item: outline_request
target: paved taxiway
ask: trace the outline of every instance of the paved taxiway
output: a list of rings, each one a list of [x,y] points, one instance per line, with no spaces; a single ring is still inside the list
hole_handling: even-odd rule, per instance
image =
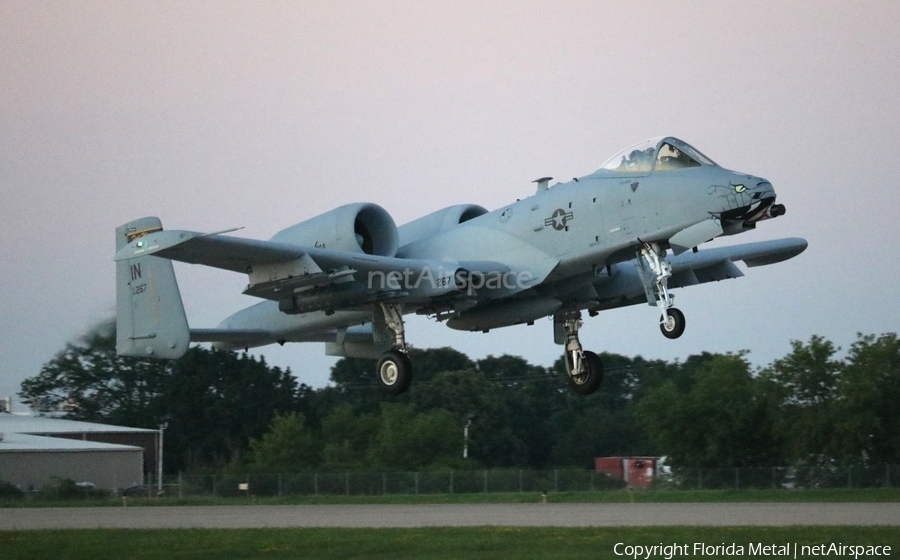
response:
[[[94,507],[0,509],[0,530],[35,529],[130,528],[241,528],[277,527],[347,527],[516,526],[556,526],[575,527],[683,525],[690,526],[900,525],[900,503],[715,503],[645,504],[473,504],[451,505],[313,505],[279,506]]]

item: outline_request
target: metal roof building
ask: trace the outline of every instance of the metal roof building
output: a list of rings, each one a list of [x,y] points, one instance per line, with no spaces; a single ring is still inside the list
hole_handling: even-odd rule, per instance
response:
[[[12,483],[23,489],[38,489],[58,479],[71,479],[77,482],[90,482],[101,488],[110,489],[125,488],[142,482],[145,462],[145,449],[155,457],[157,431],[43,417],[0,413],[0,480]]]

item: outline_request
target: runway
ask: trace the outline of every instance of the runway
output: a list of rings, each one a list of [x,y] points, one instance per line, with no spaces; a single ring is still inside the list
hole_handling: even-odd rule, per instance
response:
[[[643,504],[472,504],[450,505],[318,505],[270,506],[102,507],[22,508],[0,509],[0,530],[118,528],[141,529],[198,528],[287,528],[320,527],[377,528],[503,526],[615,527],[628,526],[723,526],[866,525],[900,526],[900,503],[703,503]]]

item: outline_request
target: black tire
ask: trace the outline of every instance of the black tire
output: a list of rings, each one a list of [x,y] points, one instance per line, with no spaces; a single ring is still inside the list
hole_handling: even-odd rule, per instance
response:
[[[408,389],[412,380],[412,364],[407,354],[396,350],[390,350],[383,355],[377,364],[376,375],[379,383],[388,394],[394,396],[400,395]]]
[[[667,312],[668,319],[666,323],[660,323],[660,330],[665,337],[671,339],[677,339],[684,333],[686,322],[684,314],[676,308],[669,308]]]
[[[568,376],[568,381],[572,390],[582,395],[588,395],[597,391],[601,385],[604,373],[603,363],[600,359],[594,352],[588,351],[583,351],[583,373]],[[572,365],[568,363],[569,359],[567,354],[566,360],[570,370]]]

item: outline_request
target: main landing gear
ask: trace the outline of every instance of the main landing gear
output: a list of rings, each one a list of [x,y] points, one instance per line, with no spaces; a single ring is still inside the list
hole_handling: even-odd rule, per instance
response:
[[[568,376],[568,381],[571,389],[580,394],[585,395],[593,393],[600,387],[603,377],[603,365],[598,356],[593,352],[583,350],[578,336],[578,332],[582,325],[580,312],[574,312],[555,318],[555,331],[557,331],[557,342],[565,342],[565,363]]]
[[[378,381],[387,393],[394,396],[404,393],[409,387],[412,380],[412,365],[408,355],[408,351],[405,339],[405,332],[401,309],[398,304],[388,303],[380,303],[387,327],[394,333],[394,341],[392,349],[381,356],[376,368]]]
[[[643,243],[639,256],[641,277],[647,294],[648,301],[652,305],[656,305],[660,313],[660,329],[663,335],[670,339],[675,339],[681,336],[685,329],[686,323],[684,315],[681,311],[674,307],[674,298],[667,289],[667,283],[672,274],[671,266],[665,259],[665,251],[661,251],[656,243]]]

